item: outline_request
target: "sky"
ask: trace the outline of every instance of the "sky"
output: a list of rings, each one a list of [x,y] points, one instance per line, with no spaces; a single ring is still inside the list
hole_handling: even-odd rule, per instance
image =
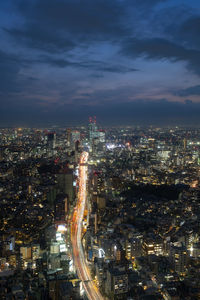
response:
[[[102,125],[200,125],[200,0],[65,0],[8,0],[0,2],[0,105],[1,109],[0,126],[22,126],[77,125],[87,123],[89,115],[95,115]]]

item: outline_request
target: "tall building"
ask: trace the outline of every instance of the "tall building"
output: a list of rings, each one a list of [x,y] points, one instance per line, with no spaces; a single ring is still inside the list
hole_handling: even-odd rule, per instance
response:
[[[63,194],[58,194],[56,197],[54,208],[54,213],[55,221],[65,221],[67,212],[68,210],[68,202],[67,195],[62,193]]]
[[[128,275],[125,270],[117,268],[115,269],[110,268],[110,269],[107,270],[107,279],[105,283],[105,290],[106,294],[110,296],[115,299],[118,297],[123,295],[124,296],[127,294],[128,290]]]
[[[56,133],[54,132],[51,132],[47,133],[47,134],[45,138],[45,141],[47,149],[46,148],[47,153],[49,156],[53,156],[55,154],[56,150],[55,151],[56,145]]]
[[[94,139],[98,137],[98,129],[96,123],[96,117],[92,118],[90,116],[89,121],[89,126],[88,124],[89,130],[89,140],[91,144],[93,140]]]
[[[128,260],[132,260],[133,259],[136,257],[138,257],[142,256],[142,247],[141,238],[133,238],[126,240],[126,246],[125,244],[126,253],[126,257]]]
[[[71,129],[67,129],[67,146],[70,146],[71,144]]]
[[[76,130],[72,130],[74,131],[71,131],[71,140],[72,144],[74,144],[78,141],[80,141],[80,132]]]
[[[98,133],[99,140],[101,143],[105,143],[105,131],[103,130],[99,130]]]
[[[149,255],[153,254],[158,255],[163,255],[163,242],[161,238],[160,237],[148,238],[150,237],[145,237],[143,241],[143,246],[142,244],[143,250],[143,254],[145,255]]]
[[[174,269],[177,273],[185,273],[187,265],[187,257],[188,255],[186,247],[182,244],[183,245],[176,245],[178,246],[172,245],[171,244],[170,254],[170,258],[173,265]]]
[[[185,137],[183,140],[183,145],[185,151],[187,148],[187,139]]]
[[[49,134],[48,132],[47,139],[47,146],[51,149],[55,149],[56,145],[56,133],[54,132],[50,132]]]
[[[79,147],[81,136],[79,131],[75,130],[71,131],[71,136],[70,145],[71,149],[76,150],[76,152],[78,147]]]
[[[22,246],[24,247],[20,247],[20,254],[22,255],[22,259],[24,260],[29,259],[31,259],[32,255],[31,247],[29,246]]]
[[[58,187],[60,191],[68,196],[69,204],[72,204],[74,199],[74,195],[73,178],[73,172],[70,170],[64,170],[66,169],[62,170],[61,171],[58,175],[57,173],[57,179]]]
[[[96,273],[97,278],[99,286],[102,286],[103,285],[104,275],[104,259],[102,258],[96,258],[97,261],[95,265]]]
[[[104,152],[105,148],[105,131],[103,130],[99,130],[96,124],[96,117],[89,119],[89,126],[88,124],[89,130],[89,139],[91,150],[94,155],[102,154]]]

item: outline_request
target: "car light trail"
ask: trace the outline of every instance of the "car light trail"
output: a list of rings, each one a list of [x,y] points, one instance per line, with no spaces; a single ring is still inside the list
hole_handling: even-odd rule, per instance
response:
[[[79,277],[83,284],[84,289],[89,300],[102,300],[104,299],[101,295],[99,291],[93,281],[91,277],[89,269],[87,265],[85,257],[81,240],[82,234],[83,219],[86,202],[87,192],[86,188],[87,180],[87,174],[88,168],[86,164],[88,160],[88,152],[83,152],[80,159],[79,176],[79,187],[77,207],[74,212],[72,225],[71,226],[71,240],[72,244],[74,261],[77,272]]]

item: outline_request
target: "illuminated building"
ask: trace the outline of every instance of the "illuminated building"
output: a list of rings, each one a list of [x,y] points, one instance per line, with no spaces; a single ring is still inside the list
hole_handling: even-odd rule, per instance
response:
[[[22,256],[22,259],[25,260],[27,259],[31,259],[32,255],[32,251],[31,247],[20,247],[20,252]]]
[[[67,146],[70,146],[71,144],[71,129],[67,129]]]
[[[171,261],[173,264],[174,270],[178,273],[184,273],[186,272],[187,262],[187,257],[188,255],[186,247],[182,244],[183,245],[176,245],[178,246],[172,245],[171,244],[170,255]]]
[[[40,255],[40,245],[38,244],[36,244],[32,246],[32,258],[34,262],[36,260],[39,259]]]
[[[99,140],[101,143],[105,143],[105,131],[101,130],[99,130],[98,133]]]
[[[156,239],[150,238],[145,238],[143,242],[143,251],[144,255],[149,255],[153,254],[158,255],[163,255],[163,243],[161,239],[159,238],[154,238]]]
[[[9,258],[9,264],[14,267],[16,268],[17,261],[16,256],[17,255],[10,255]]]
[[[117,245],[114,245],[114,256],[116,260],[116,261],[121,262],[119,261],[124,261],[125,259],[125,252],[122,247],[121,244],[118,243]]]
[[[72,130],[74,131],[71,131],[71,144],[73,145],[78,141],[80,141],[80,132],[76,130]]]
[[[103,152],[105,149],[105,131],[103,130],[98,130],[98,128],[96,124],[96,117],[92,118],[90,116],[89,121],[89,126],[88,124],[89,130],[89,140],[91,148],[92,153],[96,155],[99,154],[103,154]]]
[[[102,286],[104,277],[103,263],[103,259],[99,259],[98,257],[97,262],[95,265],[96,269],[96,274],[98,282],[98,285],[101,286]]]
[[[142,251],[140,250],[142,250],[141,239],[137,238],[131,238],[133,239],[126,240],[126,257],[128,260],[135,259],[133,258],[138,257],[142,255]]]
[[[183,143],[184,150],[188,149],[187,148],[187,140],[188,139],[184,138]]]
[[[108,269],[107,272],[107,279],[105,285],[105,290],[106,294],[110,295],[110,293],[114,295],[114,297],[118,295],[122,295],[124,296],[128,291],[128,275],[126,272],[126,271],[118,269]]]
[[[50,253],[53,254],[59,254],[60,252],[60,244],[57,242],[53,242],[55,243],[51,243],[50,248]]]
[[[89,126],[88,124],[89,130],[89,139],[91,144],[93,142],[93,138],[94,139],[98,137],[98,132],[97,128],[98,130],[96,123],[96,119],[95,117],[93,118],[89,118]]]

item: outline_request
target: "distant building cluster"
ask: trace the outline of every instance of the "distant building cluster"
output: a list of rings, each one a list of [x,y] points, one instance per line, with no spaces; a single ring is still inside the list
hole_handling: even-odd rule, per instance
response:
[[[50,128],[46,129],[24,128],[8,128],[0,129],[0,299],[50,299],[54,300],[77,299],[86,299],[86,295],[74,264],[71,240],[71,228],[79,191],[79,162],[82,151],[89,152],[87,191],[87,202],[83,223],[82,242],[87,263],[94,282],[105,299],[136,299],[140,300],[151,299],[181,300],[200,299],[200,180],[200,130],[195,128],[149,128],[136,127],[100,128],[95,117],[90,117],[88,126],[68,128]]]

